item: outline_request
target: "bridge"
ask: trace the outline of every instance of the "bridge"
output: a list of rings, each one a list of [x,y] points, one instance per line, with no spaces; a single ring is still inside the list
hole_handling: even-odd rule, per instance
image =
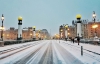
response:
[[[73,43],[71,41],[57,40],[41,40],[37,41],[33,41],[24,43],[9,45],[5,45],[4,47],[0,47],[0,63],[3,64],[99,64],[100,62],[100,50],[99,52],[100,46],[96,45],[95,46],[91,44],[81,43],[79,44],[81,45],[77,45],[77,42]],[[80,48],[83,47],[83,49]]]

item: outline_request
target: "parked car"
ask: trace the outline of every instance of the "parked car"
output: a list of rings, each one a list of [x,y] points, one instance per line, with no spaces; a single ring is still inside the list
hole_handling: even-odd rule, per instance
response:
[[[85,43],[85,39],[81,39],[80,42]]]

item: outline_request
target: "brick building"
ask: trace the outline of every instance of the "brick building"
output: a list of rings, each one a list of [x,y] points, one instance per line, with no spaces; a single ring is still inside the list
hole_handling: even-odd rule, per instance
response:
[[[82,33],[82,37],[87,39],[88,38],[94,38],[95,34],[95,31],[97,35],[100,39],[100,28],[99,30],[100,26],[100,22],[95,22],[95,24],[94,23],[93,21],[88,22],[88,20],[82,20],[81,28],[82,30],[81,29]],[[69,28],[68,33],[68,37],[76,37],[77,36],[76,32],[77,34],[77,25],[75,20],[73,23],[72,21],[72,26],[68,26],[68,30]],[[62,34],[63,32],[63,38],[65,38],[65,30],[63,25],[62,24],[63,28],[62,27],[63,31]],[[96,25],[98,26],[96,29],[92,28],[93,25]],[[60,30],[62,29],[60,27],[59,29],[59,34],[61,34]]]
[[[94,24],[94,22],[89,22],[88,23],[88,38],[92,38],[96,35],[94,35],[96,31],[97,36],[100,38],[100,22],[95,22],[96,23]],[[98,27],[94,29],[94,28],[91,27],[94,25],[99,25],[98,26]]]
[[[10,27],[10,29],[6,30],[3,31],[3,39],[6,40],[16,40],[18,35],[18,29],[13,28],[15,27]],[[33,31],[32,27],[27,27],[29,28],[23,28],[22,31],[22,38],[25,39],[32,39],[34,34],[33,35]],[[42,39],[46,37],[46,36],[49,37],[48,33],[49,34],[50,33],[46,32],[44,33],[42,29],[40,33],[41,35],[41,37]],[[40,38],[39,37],[39,30],[36,30],[36,34],[34,35],[36,35],[36,39]],[[1,30],[0,32],[0,36],[1,36]],[[0,38],[1,38],[2,37],[0,37]]]

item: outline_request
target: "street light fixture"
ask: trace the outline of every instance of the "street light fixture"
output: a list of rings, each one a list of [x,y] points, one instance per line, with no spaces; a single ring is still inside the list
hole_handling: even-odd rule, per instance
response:
[[[31,38],[32,38],[32,34],[30,33]]]
[[[1,18],[2,24],[1,28],[2,27],[1,35],[2,40],[3,42],[3,26],[4,16],[3,13]]]
[[[20,15],[18,18],[18,31],[17,40],[22,40],[22,19],[23,19]]]
[[[36,26],[33,26],[33,40],[37,39],[36,38],[35,29],[36,31]]]
[[[96,28],[99,26],[95,24],[96,18],[95,10],[94,12],[93,10],[93,15],[92,15],[94,23],[94,25],[91,27],[95,29],[95,32],[94,37],[98,36],[97,35],[96,32]]]
[[[96,25],[95,21],[96,23],[96,15],[94,10],[93,13],[92,17],[93,16],[94,25],[91,27],[95,29],[94,38],[95,44],[97,44],[97,39],[98,39],[96,31],[96,27],[97,29],[98,25]]]
[[[62,40],[63,33],[62,35],[63,30],[61,29],[60,31],[61,33],[60,34]]]
[[[81,16],[79,13],[77,16],[76,14],[77,24],[77,34],[78,46],[79,44],[80,38],[82,38],[82,28],[81,23],[82,25]]]
[[[5,30],[5,27],[0,27],[0,30]]]
[[[67,42],[68,35],[67,32],[68,34],[67,28],[68,30],[68,25],[65,25],[65,39]]]
[[[81,25],[82,21],[81,20],[81,15],[80,14],[76,15],[77,23],[77,37],[79,33],[79,37],[82,37],[81,33],[82,35],[82,31],[81,28],[82,30]]]
[[[68,33],[68,37],[70,34],[71,33]]]
[[[93,11],[93,15],[92,16],[95,24],[96,16],[95,11]]]
[[[97,25],[96,24],[91,27],[94,29],[95,29],[95,35],[94,33],[95,37],[97,36],[96,32],[96,28],[99,26]]]
[[[97,25],[93,25],[92,28],[97,28],[99,26]]]
[[[40,35],[41,30],[39,30],[39,40],[41,40],[41,33]]]

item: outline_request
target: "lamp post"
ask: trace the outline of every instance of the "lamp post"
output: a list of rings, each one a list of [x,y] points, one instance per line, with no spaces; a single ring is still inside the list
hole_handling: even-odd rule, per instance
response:
[[[96,32],[96,28],[99,26],[95,24],[91,27],[95,30],[94,33],[95,31],[94,36],[95,38],[97,36]]]
[[[63,30],[61,28],[60,32],[61,40],[63,35],[63,33],[62,35]]]
[[[30,33],[31,38],[32,38],[32,34]]]
[[[20,15],[18,18],[18,35],[17,40],[22,40],[22,17]]]
[[[99,26],[95,24],[96,18],[95,10],[94,12],[93,10],[93,15],[92,15],[94,23],[94,25],[91,27],[95,29],[94,33],[95,31],[94,36],[95,38],[97,36],[96,32],[96,28]]]
[[[81,33],[82,35],[81,25],[82,21],[81,20],[81,15],[79,13],[77,16],[76,14],[77,24],[77,36],[82,37],[82,36]]]
[[[41,36],[40,31],[39,29],[39,40],[41,40]]]
[[[70,33],[68,33],[68,40],[70,36]]]
[[[1,38],[3,42],[3,25],[4,17],[3,13],[1,18],[2,24],[1,28],[2,26],[1,34]]]
[[[33,26],[33,38],[34,42],[36,40],[35,29],[36,31],[36,26]]]
[[[67,32],[68,34],[67,28],[68,30],[68,25],[65,25],[65,39],[67,42],[68,35]]]
[[[95,23],[96,17],[95,11],[93,11],[93,15],[92,15],[94,23]]]

